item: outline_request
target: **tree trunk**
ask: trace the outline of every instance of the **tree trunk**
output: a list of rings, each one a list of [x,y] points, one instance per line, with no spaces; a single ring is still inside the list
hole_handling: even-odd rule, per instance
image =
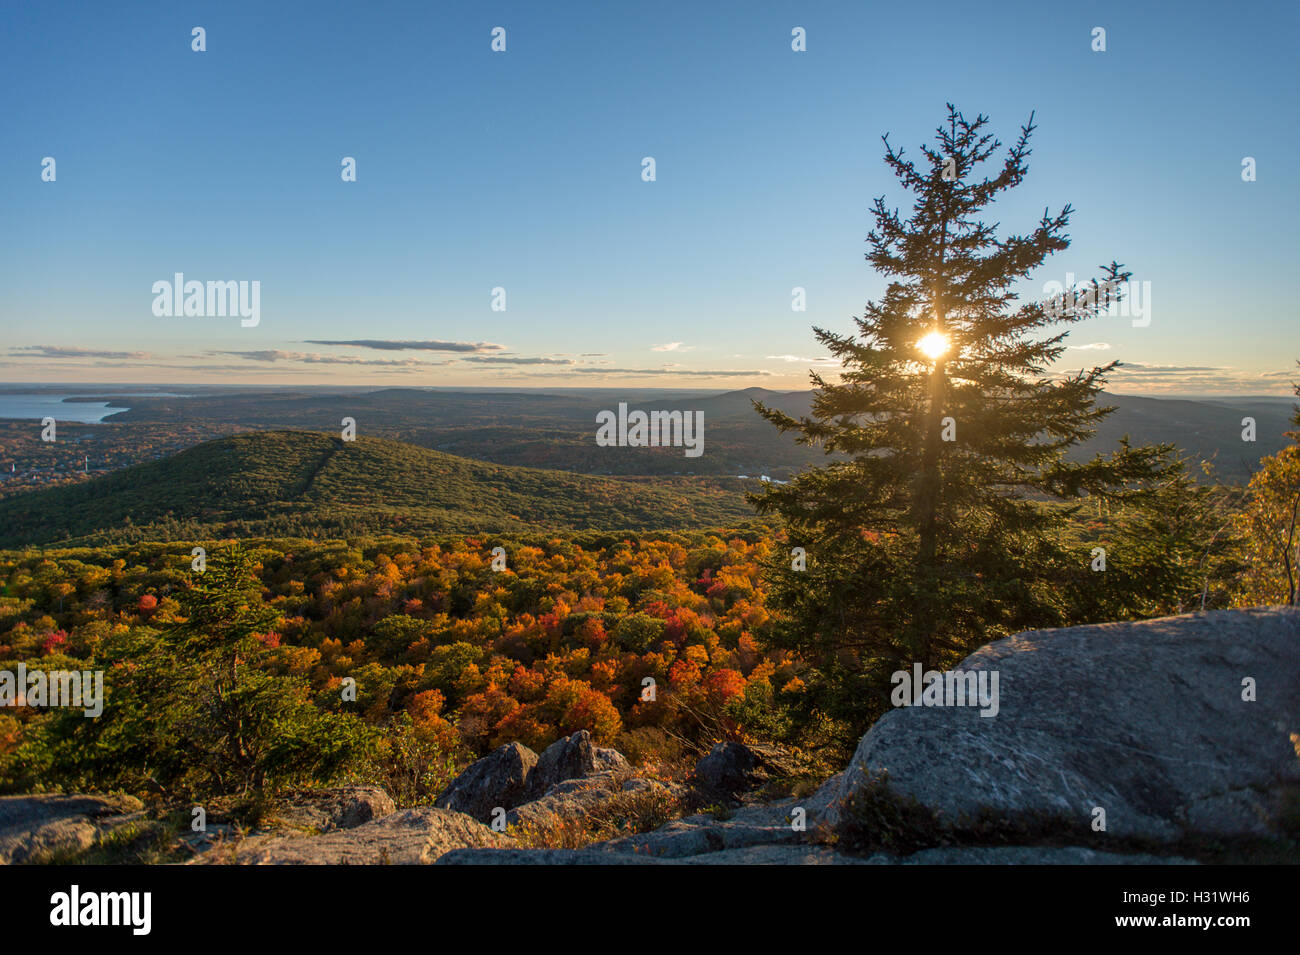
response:
[[[919,596],[916,619],[917,647],[920,660],[926,668],[931,667],[932,640],[936,607],[936,566],[938,508],[941,485],[939,463],[941,444],[941,424],[946,382],[944,361],[937,360],[929,381],[929,403],[925,426],[925,441],[915,500],[915,516],[918,529],[918,547],[916,565]]]

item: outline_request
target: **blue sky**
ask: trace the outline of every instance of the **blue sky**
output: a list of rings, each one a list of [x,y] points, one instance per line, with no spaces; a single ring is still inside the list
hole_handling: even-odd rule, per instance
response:
[[[1029,291],[1117,258],[1150,284],[1150,325],[1102,317],[1075,327],[1063,369],[1117,358],[1131,365],[1111,386],[1127,393],[1285,393],[1300,354],[1300,321],[1286,294],[1296,268],[1298,199],[1294,4],[1118,3],[881,4],[877,3],[122,3],[7,4],[0,39],[0,381],[211,382],[520,386],[803,387],[819,352],[810,325],[844,330],[884,285],[863,260],[872,197],[903,201],[881,160],[880,134],[915,153],[953,102],[969,115],[983,111],[1005,142],[1034,109],[1039,123],[1028,181],[993,212],[1006,229],[1027,230],[1045,208],[1073,204],[1072,248],[1048,261]],[[155,317],[152,284],[180,272],[192,280],[259,280],[261,323],[245,329],[237,319]],[[447,342],[457,351],[321,343]],[[807,312],[790,310],[792,287],[807,288]],[[357,182],[340,180],[342,157],[356,157]],[[1242,157],[1256,158],[1258,181],[1241,181]],[[207,52],[191,51],[192,27],[206,28]],[[807,29],[807,52],[790,49],[794,26]],[[657,181],[641,181],[642,157],[655,157]],[[44,156],[56,158],[57,181],[40,180]],[[1093,27],[1106,28],[1107,52],[1091,50]],[[490,50],[495,26],[506,28],[506,53]],[[492,311],[492,288],[505,288],[507,311]]]

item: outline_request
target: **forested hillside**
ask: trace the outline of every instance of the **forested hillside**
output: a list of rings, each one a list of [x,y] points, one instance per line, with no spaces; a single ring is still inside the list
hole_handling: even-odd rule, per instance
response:
[[[678,529],[737,525],[755,518],[742,493],[743,482],[725,478],[611,479],[556,471],[495,465],[387,440],[362,437],[351,443],[322,433],[283,431],[245,434],[206,443],[172,456],[72,485],[18,495],[0,502],[0,546],[257,536],[352,537],[386,533],[511,532],[532,529]]]

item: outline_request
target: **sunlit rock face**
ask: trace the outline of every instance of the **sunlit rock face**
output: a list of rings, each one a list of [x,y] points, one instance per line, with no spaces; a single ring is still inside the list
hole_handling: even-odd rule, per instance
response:
[[[863,737],[849,767],[821,788],[809,805],[809,819],[832,828],[841,821],[845,800],[884,772],[891,791],[915,798],[953,823],[987,809],[1005,815],[1038,813],[1078,822],[1095,832],[1103,810],[1105,833],[1167,841],[1187,835],[1276,835],[1286,800],[1300,785],[1300,609],[1223,610],[1150,620],[1027,632],[988,644],[967,658],[957,670],[998,672],[997,715],[983,715],[979,706],[923,705],[901,707],[887,714]]]

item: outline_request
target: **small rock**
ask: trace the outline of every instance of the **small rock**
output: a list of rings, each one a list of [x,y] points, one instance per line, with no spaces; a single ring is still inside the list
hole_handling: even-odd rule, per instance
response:
[[[735,803],[745,794],[761,788],[775,779],[792,777],[798,774],[799,768],[786,749],[766,744],[747,744],[736,742],[720,742],[697,764],[691,781],[693,786],[706,798]]]
[[[762,845],[787,845],[805,842],[805,834],[793,828],[791,814],[794,808],[793,799],[777,803],[742,807],[723,820],[703,814],[675,820],[654,831],[625,837],[601,844],[608,851],[660,858],[680,858]]]
[[[556,785],[569,780],[582,778],[604,772],[615,773],[630,768],[623,756],[613,749],[593,746],[588,730],[581,730],[568,737],[557,741],[546,748],[528,778],[526,801],[539,798]]]
[[[594,774],[583,778],[563,781],[550,788],[543,797],[523,803],[506,814],[507,826],[526,824],[544,826],[558,819],[569,819],[582,818],[598,805],[604,803],[619,792],[614,774],[606,772]]]
[[[275,817],[279,822],[302,829],[314,829],[320,832],[354,828],[367,822],[384,817],[397,810],[391,797],[381,787],[357,785],[295,792],[285,797],[282,806],[276,810]]]

